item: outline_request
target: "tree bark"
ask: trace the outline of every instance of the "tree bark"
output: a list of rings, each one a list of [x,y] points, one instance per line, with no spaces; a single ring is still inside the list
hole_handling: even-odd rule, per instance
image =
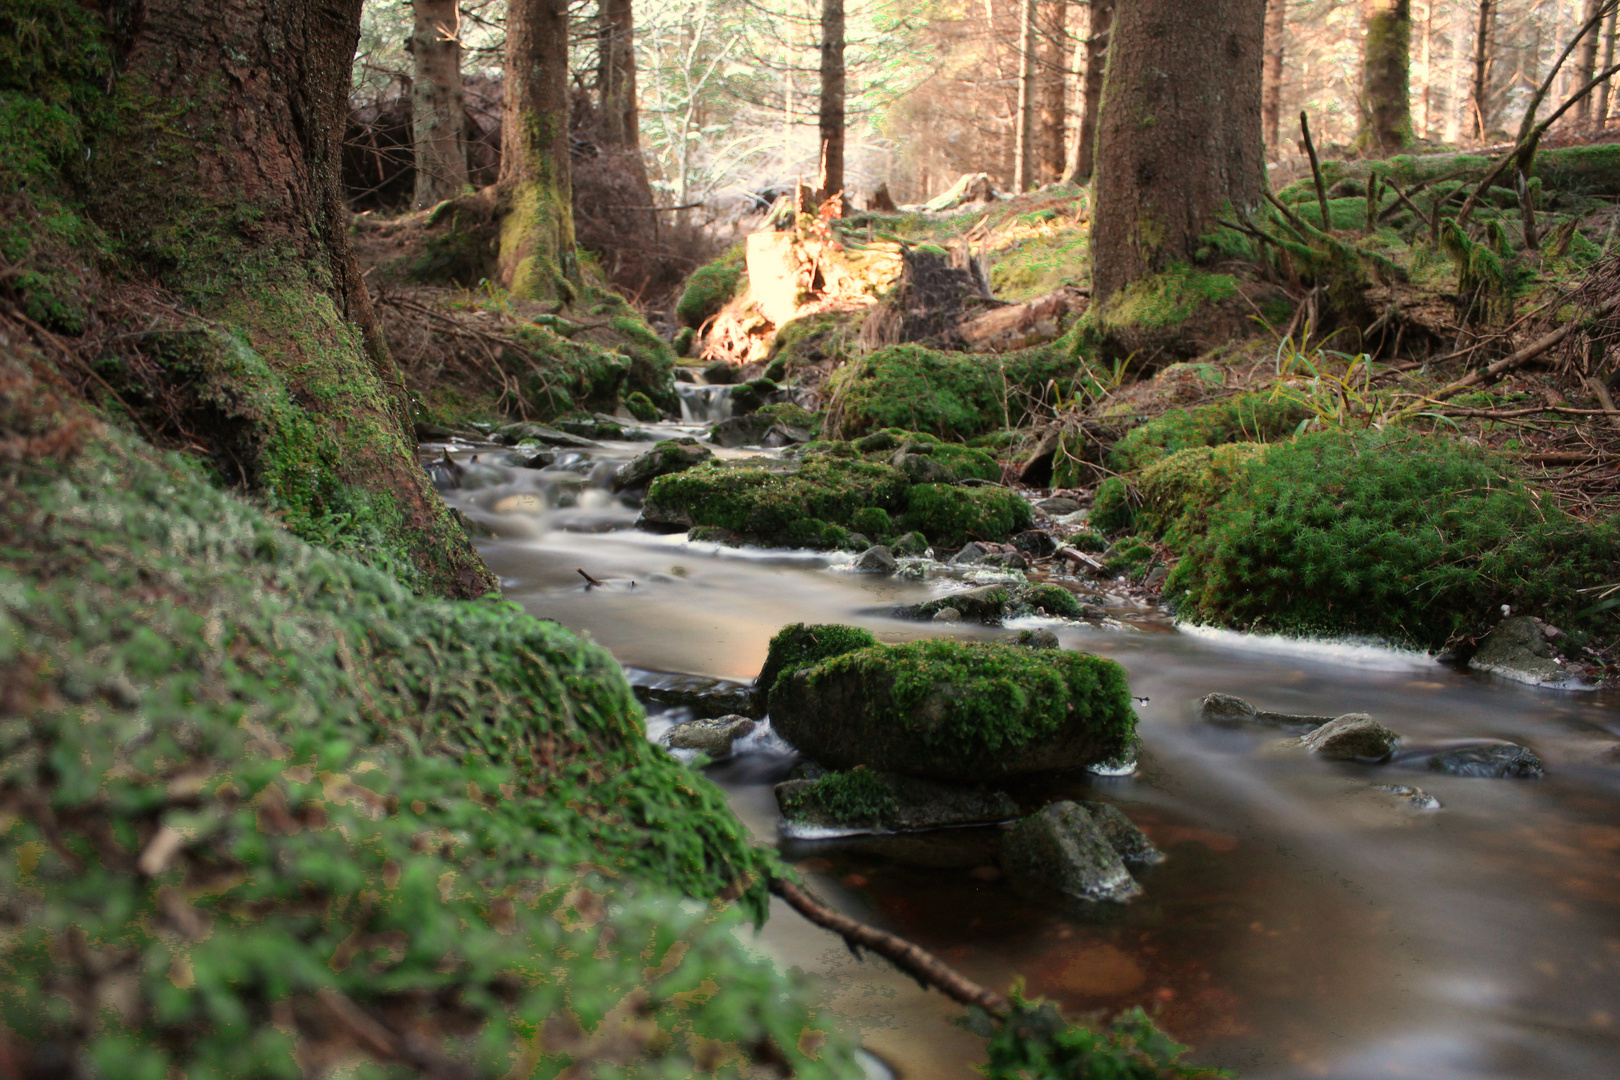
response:
[[[460,194],[469,181],[464,137],[465,107],[461,73],[458,0],[412,0],[413,32],[408,44],[412,57],[412,109],[415,180],[413,209],[422,210]]]
[[[636,61],[634,49],[634,21],[632,0],[600,0],[602,27],[598,59],[598,88],[603,140],[611,150],[634,150],[639,154],[639,121],[636,82]]]
[[[1372,156],[1386,156],[1399,152],[1412,142],[1412,128],[1410,102],[1410,51],[1411,21],[1409,0],[1364,0],[1365,36],[1362,63],[1362,126],[1356,141],[1359,149]]]
[[[506,203],[501,229],[498,262],[498,278],[516,295],[543,299],[571,299],[578,279],[569,161],[568,40],[568,0],[513,0],[508,4],[500,188]]]
[[[1066,26],[1067,4],[1064,0],[1041,0],[1037,10],[1038,47],[1037,54],[1037,113],[1034,154],[1035,160],[1035,182],[1040,185],[1054,183],[1063,177],[1066,161],[1067,97],[1067,77],[1071,55],[1070,40]]]
[[[818,173],[819,200],[824,201],[843,192],[845,184],[844,171],[845,127],[845,16],[843,0],[823,0],[821,19],[820,80],[821,86],[819,116],[820,157]]]
[[[207,404],[194,433],[212,444],[221,475],[271,495],[293,521],[343,514],[369,521],[421,588],[461,596],[483,595],[497,585],[415,460],[405,389],[382,336],[348,239],[349,218],[340,179],[340,148],[362,0],[224,0],[203,6],[184,0],[146,0],[120,51],[120,72],[109,83],[120,121],[93,145],[84,183],[88,211],[142,272],[179,296],[210,321],[194,333],[199,354],[190,370]]]
[[[1265,40],[1265,61],[1262,97],[1263,136],[1270,151],[1275,154],[1280,144],[1280,114],[1282,79],[1284,67],[1287,26],[1287,0],[1267,0]]]
[[[1424,7],[1424,19],[1420,54],[1422,75],[1421,90],[1416,96],[1420,111],[1420,118],[1414,131],[1419,138],[1428,138],[1430,134],[1432,106],[1433,62],[1433,32],[1435,0],[1426,0]]]
[[[1611,79],[1605,79],[1596,90],[1597,102],[1595,109],[1595,126],[1600,130],[1606,128],[1611,99]],[[1603,70],[1607,70],[1614,63],[1617,16],[1620,16],[1620,9],[1609,13],[1604,34]]]
[[[1479,0],[1478,16],[1476,25],[1471,98],[1472,121],[1470,127],[1477,141],[1484,143],[1487,137],[1489,109],[1488,95],[1492,51],[1491,44],[1494,26],[1494,0]]]
[[[1013,187],[1014,193],[1028,190],[1032,185],[1035,143],[1035,124],[1037,87],[1036,30],[1037,0],[1021,0],[1020,15],[1019,78],[1017,104],[1016,145]]]
[[[1260,116],[1265,0],[1209,0],[1193,6],[1177,0],[1136,0],[1115,9],[1099,126],[1092,225],[1093,305],[1100,305],[1137,279],[1190,259],[1216,214],[1257,207],[1266,183]]]
[[[1583,38],[1579,47],[1574,85],[1578,87],[1583,86],[1596,74],[1601,32],[1595,29]],[[1593,97],[1589,95],[1580,100],[1576,106],[1575,127],[1585,129],[1592,126],[1593,108]],[[1605,0],[1585,0],[1582,25],[1598,16]]]
[[[1085,42],[1086,56],[1083,109],[1068,181],[1079,184],[1088,183],[1094,173],[1098,120],[1111,39],[1115,0],[1090,0],[1088,34]]]

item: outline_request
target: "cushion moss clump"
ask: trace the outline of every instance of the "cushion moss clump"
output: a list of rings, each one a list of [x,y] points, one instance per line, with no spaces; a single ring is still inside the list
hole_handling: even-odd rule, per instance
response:
[[[853,1047],[810,1021],[806,991],[745,954],[733,937],[737,917],[705,913],[710,898],[730,891],[762,917],[770,856],[753,847],[719,791],[647,743],[640,712],[616,662],[602,649],[504,603],[422,601],[385,574],[301,542],[244,503],[212,487],[179,457],[156,458],[119,435],[98,435],[69,463],[38,455],[6,466],[0,516],[0,667],[7,681],[0,727],[0,978],[0,1016],[14,1052],[49,1047],[67,1071],[131,1076],[300,1076],[303,1063],[340,1053],[364,1071],[366,1051],[340,1034],[356,1025],[472,1074],[504,1074],[520,1058],[536,1076],[592,1069],[597,1060],[634,1061],[661,1075],[696,1075],[727,1054],[745,1061],[765,1047],[803,1076],[854,1073]],[[535,1042],[541,1021],[567,1038]]]
[[[768,695],[782,675],[845,653],[876,645],[876,638],[864,629],[837,624],[809,625],[798,623],[785,626],[769,641],[767,658],[761,671],[754,681],[757,693]]]
[[[998,487],[966,488],[942,484],[918,484],[908,488],[906,508],[899,518],[899,525],[903,530],[921,532],[932,542],[948,547],[959,547],[973,540],[1001,540],[1030,527],[1034,520],[1030,504],[1014,492]]]
[[[861,767],[947,781],[970,782],[1061,768],[1079,768],[1123,752],[1133,734],[1135,721],[1124,671],[1116,662],[1069,651],[1036,651],[1014,645],[937,639],[890,646],[877,643],[779,674],[769,692],[769,709],[775,729],[794,746],[831,769]]]
[[[1181,546],[1203,531],[1209,513],[1247,468],[1266,453],[1260,444],[1239,442],[1215,447],[1191,447],[1160,459],[1143,470],[1136,483],[1143,504],[1135,509],[1133,517],[1136,526],[1154,538],[1163,538],[1172,545]]]
[[[1117,532],[1131,527],[1134,513],[1131,503],[1128,485],[1120,477],[1108,477],[1099,485],[1093,499],[1093,504],[1086,520],[1093,528],[1104,534]]]
[[[1575,631],[1611,614],[1584,614],[1589,602],[1576,590],[1607,584],[1620,577],[1620,534],[1612,524],[1588,525],[1568,517],[1504,471],[1501,461],[1440,436],[1409,431],[1313,433],[1272,447],[1237,478],[1226,497],[1211,512],[1205,534],[1192,540],[1166,585],[1166,595],[1186,621],[1296,634],[1364,635],[1426,649],[1440,650],[1460,637],[1482,633],[1498,620],[1503,603]]]
[[[885,428],[898,428],[926,432],[955,442],[1022,422],[1029,399],[1049,398],[1048,383],[1056,382],[1064,389],[1079,367],[1071,336],[1046,345],[996,356],[942,352],[913,344],[891,345],[842,367],[830,378],[829,432],[849,439]]]
[[[739,288],[745,277],[745,247],[739,243],[714,261],[696,270],[688,280],[687,285],[676,306],[676,316],[682,326],[697,328],[715,315],[738,294]]]
[[[1245,394],[1227,400],[1186,408],[1173,409],[1133,429],[1117,442],[1109,453],[1109,465],[1117,471],[1124,473],[1140,470],[1164,456],[1193,446],[1213,446],[1238,441],[1267,442],[1292,434],[1310,413],[1299,403],[1262,394]]]
[[[795,812],[829,818],[846,825],[858,827],[876,827],[892,817],[899,808],[893,785],[880,774],[867,769],[859,769],[825,774],[804,789],[791,791],[782,798],[781,808],[786,816],[795,816]]]
[[[643,423],[656,423],[663,417],[659,409],[650,398],[643,392],[638,390],[630,393],[624,397],[624,406],[634,419]]]

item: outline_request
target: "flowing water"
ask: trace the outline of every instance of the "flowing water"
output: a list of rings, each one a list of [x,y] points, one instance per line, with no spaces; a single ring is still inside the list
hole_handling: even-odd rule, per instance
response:
[[[1051,621],[1064,646],[1116,659],[1129,670],[1144,746],[1134,775],[1051,780],[1045,794],[1099,797],[1121,806],[1170,856],[1141,876],[1146,896],[1107,915],[1075,915],[1024,898],[993,867],[994,828],[812,842],[779,840],[772,788],[794,761],[773,737],[751,737],[741,754],[708,770],[759,839],[779,844],[815,890],[846,913],[914,940],[989,987],[1005,987],[1016,976],[1072,1013],[1108,1014],[1140,1004],[1206,1062],[1255,1078],[1595,1080],[1620,1073],[1620,763],[1610,755],[1620,733],[1616,696],[1541,691],[1479,677],[1416,654],[1174,629],[1162,616],[1117,601],[1114,626]],[[538,470],[494,466],[503,450],[452,446],[469,471],[447,499],[496,533],[479,546],[512,601],[593,637],[629,667],[749,680],[761,667],[770,635],[792,621],[862,624],[886,642],[946,634],[997,640],[1017,630],[898,621],[886,609],[962,586],[948,577],[915,581],[850,574],[845,556],[727,548],[632,529],[636,513],[605,490],[612,466],[646,445],[611,443]],[[903,1078],[969,1078],[980,1043],[952,1023],[961,1010],[875,960],[855,961],[843,944],[780,905],[754,944],[784,965],[822,976],[825,998]],[[1240,695],[1266,709],[1315,715],[1368,711],[1404,735],[1405,757],[1463,740],[1506,739],[1532,747],[1547,764],[1539,780],[1460,779],[1421,771],[1414,763],[1359,767],[1282,751],[1274,734],[1211,727],[1197,719],[1197,701],[1211,690]],[[1425,812],[1378,794],[1376,783],[1418,784],[1443,805]],[[680,715],[652,715],[655,732]],[[587,588],[579,569],[604,583]]]

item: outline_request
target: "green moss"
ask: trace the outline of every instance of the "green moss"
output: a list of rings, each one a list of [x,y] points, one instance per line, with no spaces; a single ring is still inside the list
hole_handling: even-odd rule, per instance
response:
[[[761,406],[756,411],[757,415],[767,418],[773,423],[778,423],[807,430],[813,433],[820,430],[821,424],[819,416],[795,404],[784,402]]]
[[[892,785],[881,775],[865,768],[825,774],[808,787],[791,792],[783,799],[782,810],[790,816],[816,811],[828,818],[856,827],[876,827],[896,813],[899,807]]]
[[[545,421],[581,409],[607,411],[616,407],[630,382],[633,361],[623,354],[601,346],[563,336],[547,326],[519,324],[510,331],[523,350],[504,349],[499,357],[500,367],[523,387],[527,414]]]
[[[853,531],[863,534],[875,542],[881,542],[895,535],[897,530],[894,522],[886,510],[876,507],[867,507],[859,510],[851,516],[850,527]]]
[[[769,642],[766,661],[754,684],[758,693],[768,694],[782,676],[833,657],[877,644],[876,639],[864,629],[835,624],[809,625],[799,623],[783,627]]]
[[[942,484],[918,484],[909,488],[905,509],[898,521],[902,529],[919,531],[935,543],[948,547],[958,547],[972,540],[1002,540],[1032,525],[1032,514],[1029,504],[1014,492],[997,487],[965,488]]]
[[[662,418],[662,414],[658,408],[646,394],[640,391],[633,391],[625,396],[624,401],[625,407],[636,420],[645,423],[655,423]]]
[[[1175,264],[1160,273],[1140,278],[1105,301],[1096,315],[1097,325],[1105,333],[1127,330],[1165,330],[1182,326],[1209,306],[1237,296],[1237,281],[1229,275],[1212,273],[1183,264]]]
[[[643,392],[658,408],[671,415],[678,415],[680,410],[679,400],[674,390],[674,371],[677,364],[677,357],[672,347],[655,333],[638,315],[614,315],[610,320],[610,326],[620,336],[617,350],[630,358],[627,385],[631,390]]]
[[[807,365],[828,361],[834,366],[849,358],[852,351],[850,342],[857,327],[849,315],[840,313],[824,313],[792,319],[778,328],[773,338],[764,375],[778,382],[788,381]]]
[[[714,316],[739,293],[739,289],[745,279],[746,258],[744,245],[738,244],[716,260],[700,268],[692,274],[683,293],[676,306],[676,316],[683,326],[697,328]]]
[[[1124,575],[1138,581],[1157,557],[1155,549],[1146,540],[1136,536],[1126,536],[1116,541],[1105,553],[1103,561],[1105,568],[1112,573]]]
[[[1098,485],[1087,521],[1093,528],[1103,533],[1112,533],[1131,527],[1134,516],[1127,484],[1120,477],[1108,477]]]
[[[1078,223],[1073,227],[1026,240],[997,254],[989,276],[996,297],[1015,303],[1031,300],[1051,293],[1065,285],[1080,285],[1086,279],[1089,262],[1089,231]]]
[[[1121,473],[1138,471],[1167,455],[1194,446],[1213,446],[1236,441],[1267,441],[1289,435],[1311,414],[1296,402],[1262,394],[1245,394],[1230,399],[1190,408],[1172,409],[1130,431],[1109,452],[1109,464]]]
[[[1160,459],[1143,470],[1136,484],[1143,501],[1133,514],[1134,524],[1156,538],[1162,538],[1174,546],[1183,546],[1204,529],[1208,514],[1249,466],[1264,455],[1264,447],[1251,443],[1232,443],[1214,447],[1190,447]]]
[[[1600,585],[1620,577],[1620,538],[1611,524],[1587,526],[1560,513],[1502,470],[1498,461],[1438,436],[1394,431],[1310,434],[1272,447],[1237,478],[1229,493],[1210,514],[1206,534],[1193,540],[1165,586],[1181,617],[1192,621],[1299,634],[1359,634],[1436,650],[1460,636],[1483,633],[1499,618],[1501,605],[1542,616],[1571,631],[1612,615],[1577,615],[1588,606],[1576,590]]]
[[[454,200],[441,205],[429,225],[444,227],[430,235],[424,244],[421,254],[401,269],[406,280],[428,285],[453,285],[471,289],[495,277],[498,254],[499,231],[487,210],[462,208]]]
[[[1066,540],[1066,544],[1082,552],[1092,553],[1104,551],[1109,546],[1107,540],[1097,531],[1087,530],[1072,535]],[[1121,527],[1128,527],[1129,520]]]
[[[1008,611],[1009,618],[1028,613],[1033,614],[1039,609],[1051,616],[1070,618],[1080,618],[1082,611],[1081,604],[1074,594],[1058,585],[1048,584],[1036,584],[1020,589],[1018,608],[1027,610]]]
[[[956,441],[1021,422],[1026,414],[1026,401],[1043,396],[1051,382],[1065,390],[1079,368],[1072,336],[1041,347],[996,356],[944,353],[918,345],[899,345],[881,349],[840,369],[830,380],[829,433],[852,439],[886,427],[925,432]]]
[[[1464,318],[1472,322],[1482,322],[1487,325],[1502,325],[1510,319],[1513,311],[1513,284],[1498,252],[1471,239],[1449,219],[1441,226],[1441,246],[1451,258],[1457,273],[1457,291],[1464,310]]]

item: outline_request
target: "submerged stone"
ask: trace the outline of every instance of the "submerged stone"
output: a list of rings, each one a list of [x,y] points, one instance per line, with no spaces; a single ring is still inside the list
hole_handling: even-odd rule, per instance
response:
[[[954,609],[963,619],[996,625],[1005,619],[1043,613],[1050,616],[1077,618],[1082,614],[1082,607],[1076,596],[1060,586],[1048,584],[1015,584],[989,585],[954,593],[917,604],[899,606],[892,611],[896,618],[923,620],[936,618],[941,610]]]
[[[1166,856],[1118,807],[1105,803],[1087,800],[1082,803],[1092,821],[1104,837],[1125,862],[1143,865],[1155,865],[1165,860]]]
[[[670,707],[690,708],[696,717],[705,719],[737,714],[756,717],[762,714],[752,687],[745,683],[697,675],[658,672],[627,668],[625,672],[638,699]]]
[[[770,714],[777,733],[802,752],[835,769],[868,768],[946,781],[972,783],[1051,770],[1079,769],[1122,753],[1133,735],[1135,722],[1124,671],[1117,663],[1076,652],[1032,650],[1011,645],[937,639],[892,646],[874,644],[815,662],[785,667],[769,689]],[[802,633],[805,628],[793,626],[783,634]]]
[[[600,444],[591,439],[564,432],[553,427],[531,422],[520,422],[508,424],[496,429],[491,437],[495,442],[509,446],[528,441],[535,441],[549,445],[582,449],[597,448]]]
[[[1352,713],[1338,717],[1300,738],[1298,745],[1312,754],[1335,760],[1381,762],[1389,759],[1399,742],[1400,735],[1364,713]]]
[[[1311,731],[1331,722],[1334,717],[1281,713],[1259,710],[1245,699],[1222,693],[1210,693],[1200,703],[1200,717],[1207,722],[1225,726],[1250,725],[1296,729],[1302,731]]]
[[[1453,748],[1431,755],[1427,762],[1427,768],[1431,771],[1459,777],[1482,778],[1538,778],[1544,774],[1543,762],[1537,754],[1525,747],[1510,743],[1497,743]]]
[[[1141,895],[1142,889],[1131,875],[1122,857],[1085,807],[1066,801],[1053,804],[1019,822],[1003,839],[1001,851],[1002,865],[1007,872],[1055,890],[1068,899],[1091,903],[1124,902]]]
[[[699,751],[716,760],[730,756],[735,741],[755,731],[758,723],[753,719],[735,713],[714,718],[698,719],[675,725],[664,737],[664,743],[673,749],[685,749]]]
[[[1018,814],[1018,804],[1006,793],[981,787],[943,784],[908,776],[860,769],[848,772],[827,773],[816,779],[789,780],[776,786],[775,795],[786,825],[834,829],[869,829],[885,831],[913,831],[1009,820]]]

